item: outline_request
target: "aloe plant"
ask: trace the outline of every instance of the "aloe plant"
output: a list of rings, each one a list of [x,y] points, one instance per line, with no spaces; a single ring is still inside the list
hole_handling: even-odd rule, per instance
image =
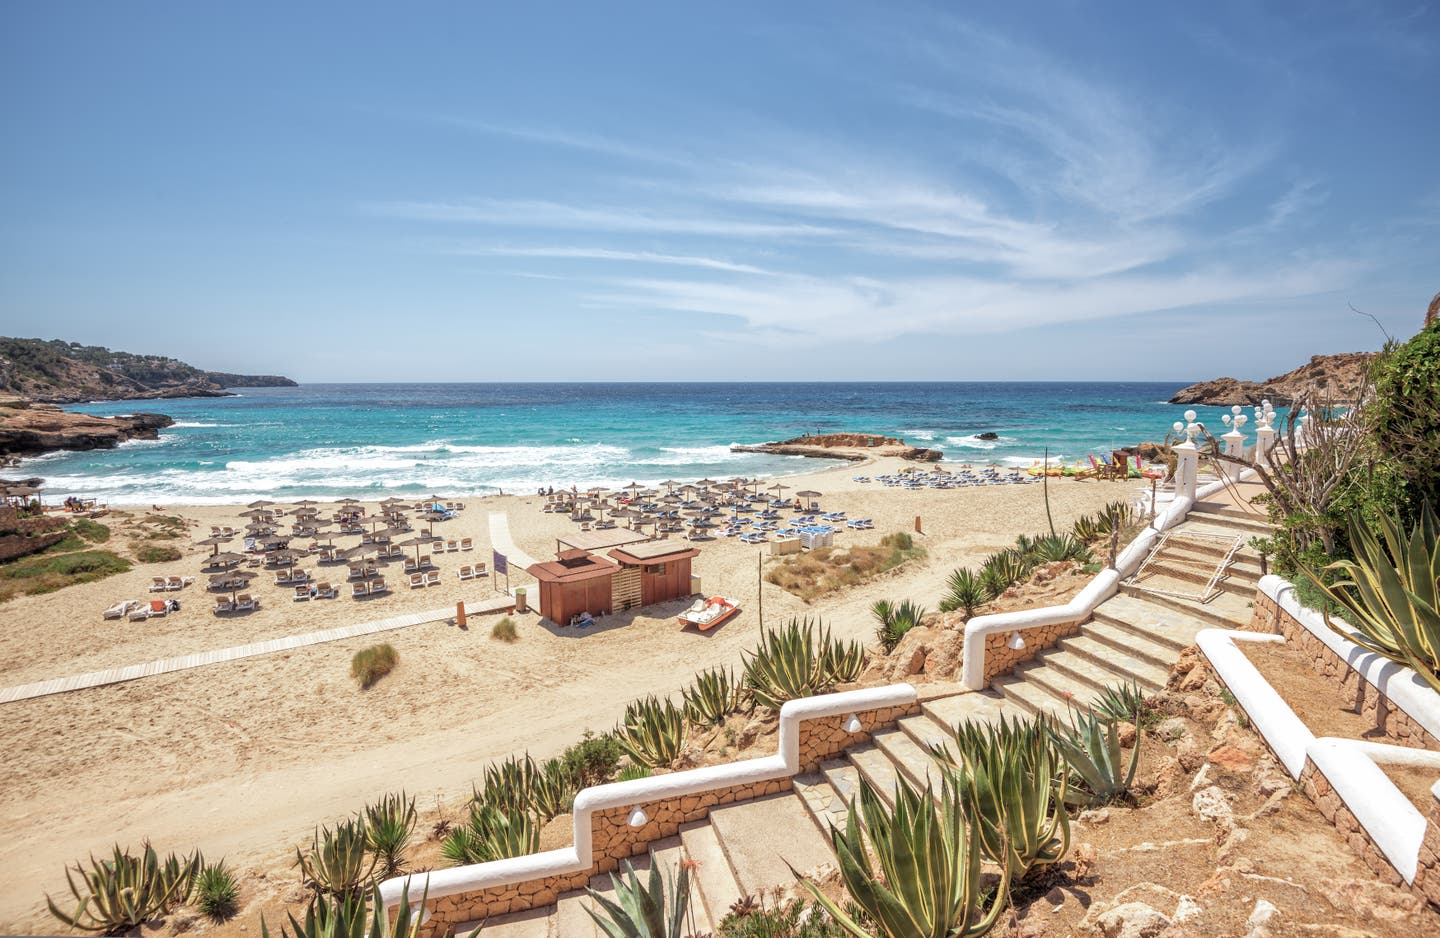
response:
[[[871,615],[877,622],[876,635],[886,653],[891,652],[909,630],[921,624],[926,612],[924,608],[909,600],[896,604],[882,598],[871,605]]]
[[[1004,866],[1016,880],[1062,859],[1069,847],[1069,818],[1065,803],[1068,788],[1066,764],[1043,725],[1037,721],[1010,721],[1003,716],[996,724],[969,722],[957,726],[953,735],[959,755],[952,755],[946,743],[937,748],[937,758],[953,777],[974,825],[974,834],[989,859]]]
[[[570,811],[575,793],[574,785],[562,761],[553,757],[542,765],[533,782],[529,802],[530,807],[542,820],[547,821],[559,815]]]
[[[327,827],[317,828],[308,855],[296,847],[296,864],[301,870],[302,879],[319,893],[342,898],[354,897],[371,884],[377,860],[368,854],[368,835],[364,820],[355,819],[337,824],[333,830]]]
[[[198,851],[183,859],[171,854],[162,862],[148,842],[138,857],[116,845],[109,860],[96,860],[92,855],[88,871],[77,863],[73,869],[66,867],[67,882],[77,905],[70,911],[64,911],[46,894],[47,907],[54,917],[72,928],[109,935],[122,934],[158,916],[188,899],[196,875],[205,863]],[[76,884],[75,873],[80,877],[80,885]]]
[[[832,638],[827,628],[821,635],[821,649],[817,667],[817,689],[825,690],[839,683],[850,683],[858,680],[864,669],[866,661],[865,651],[858,641],[846,642]]]
[[[812,696],[818,691],[818,656],[813,627],[810,622],[792,619],[787,625],[763,632],[759,644],[754,651],[745,657],[745,681],[757,704],[777,711],[788,700]]]
[[[652,694],[628,703],[622,722],[616,727],[615,735],[622,748],[636,762],[652,768],[671,766],[679,756],[686,741],[687,723],[684,710],[665,697],[663,701]]]
[[[381,870],[381,875],[386,879],[400,872],[403,866],[403,854],[410,841],[417,823],[417,814],[414,797],[409,799],[403,791],[399,794],[389,793],[379,801],[365,808],[366,842]]]
[[[467,822],[452,829],[441,842],[441,854],[458,865],[474,864],[527,855],[538,851],[540,828],[534,816],[524,809],[507,811],[489,803],[471,803]]]
[[[1032,566],[1018,549],[1008,548],[991,555],[981,566],[981,577],[991,588],[992,598],[1027,576]],[[997,590],[993,588],[1003,583],[1002,587]]]
[[[972,617],[976,608],[993,598],[981,575],[968,568],[962,568],[952,571],[946,582],[947,591],[938,606],[943,612],[963,611],[967,618]]]
[[[238,905],[238,885],[232,871],[227,867],[222,859],[219,863],[204,866],[196,876],[194,892],[198,895],[197,905],[204,914],[216,922],[221,922],[231,917],[236,913]]]
[[[1076,540],[1083,542],[1092,541],[1110,531],[1103,518],[1099,518],[1089,515],[1082,515],[1076,519],[1072,526],[1071,533]]]
[[[716,667],[697,673],[693,684],[682,691],[686,714],[692,722],[700,725],[711,724],[718,725],[723,723],[726,717],[740,709],[742,697],[742,685],[736,678],[732,669]]]
[[[532,757],[527,753],[522,757],[511,756],[504,760],[486,765],[483,778],[483,787],[475,793],[472,800],[487,803],[506,811],[520,810],[529,807],[532,789],[540,772]]]
[[[1093,554],[1085,545],[1069,534],[1042,537],[1034,543],[1033,556],[1038,563],[1072,560],[1082,563],[1088,563],[1093,560]]]
[[[993,891],[982,880],[982,848],[967,823],[961,795],[947,776],[936,794],[930,785],[919,791],[903,778],[895,788],[894,809],[890,809],[868,780],[862,778],[858,799],[851,800],[843,832],[831,824],[830,837],[848,893],[884,938],[976,938],[990,932],[1004,911],[1011,875],[1008,866],[1003,869]],[[831,917],[855,938],[872,938],[872,930],[792,868],[794,874]],[[880,870],[874,870],[864,835],[868,837]]]
[[[644,883],[627,860],[624,864],[624,876],[611,874],[614,899],[589,887],[587,891],[600,906],[604,914],[591,909],[586,910],[609,938],[680,938],[685,931],[690,899],[689,871],[682,865],[674,877],[662,875],[658,863],[652,851],[648,881]]]
[[[413,907],[409,900],[409,883],[403,887],[393,926],[377,885],[368,896],[362,893],[349,897],[316,897],[308,906],[303,920],[297,920],[292,913],[281,923],[280,938],[420,938],[424,918],[416,911],[423,908],[428,897],[428,886]],[[269,938],[268,924],[262,916],[262,938]],[[483,930],[478,926],[464,938],[476,938]]]
[[[1139,762],[1140,746],[1137,737],[1127,765],[1119,739],[1119,720],[1072,710],[1068,724],[1055,720],[1047,724],[1047,731],[1068,766],[1071,779],[1075,784],[1069,786],[1065,796],[1068,803],[1087,807],[1110,803],[1127,795],[1134,781]]]
[[[1092,699],[1090,709],[1100,716],[1120,721],[1128,721],[1140,727],[1145,711],[1145,699],[1143,689],[1136,683],[1131,681],[1123,683],[1115,683],[1104,686]]]
[[[1413,669],[1431,688],[1440,693],[1440,535],[1440,521],[1430,504],[1424,505],[1415,526],[1408,533],[1398,515],[1380,517],[1373,528],[1358,514],[1350,516],[1347,533],[1357,558],[1329,563],[1321,573],[1302,563],[1300,572],[1339,606],[1354,633],[1331,620],[1329,609],[1322,610],[1327,626],[1369,650]]]

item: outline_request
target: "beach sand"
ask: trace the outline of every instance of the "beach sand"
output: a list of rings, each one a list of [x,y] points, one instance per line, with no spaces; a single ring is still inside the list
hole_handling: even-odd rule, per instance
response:
[[[458,806],[490,760],[527,750],[539,758],[556,754],[587,730],[606,731],[636,695],[679,691],[696,671],[713,665],[738,666],[758,635],[757,558],[769,550],[726,539],[704,542],[694,567],[706,593],[736,596],[746,606],[739,617],[709,634],[680,630],[673,618],[685,601],[609,617],[588,630],[544,627],[535,613],[518,617],[520,639],[509,645],[489,637],[496,616],[473,617],[464,631],[442,620],[393,631],[0,706],[8,757],[0,771],[0,814],[8,835],[0,844],[0,928],[54,930],[43,895],[66,896],[64,864],[149,838],[160,851],[200,849],[239,868],[272,862],[322,823],[347,815],[386,792],[403,788],[431,808],[438,799]],[[461,583],[454,572],[460,564],[490,559],[489,513],[506,512],[514,542],[540,561],[553,558],[556,537],[578,529],[568,518],[541,512],[538,496],[470,499],[458,519],[435,526],[446,538],[473,537],[475,551],[439,555],[443,585],[410,591],[394,563],[387,576],[394,592],[383,599],[292,602],[290,589],[271,585],[269,573],[253,585],[264,607],[248,617],[214,617],[199,565],[211,548],[189,546],[180,562],[138,566],[130,573],[0,605],[0,687],[368,621],[493,597],[490,579]],[[948,573],[1047,525],[1040,485],[909,491],[855,483],[851,477],[897,471],[907,463],[885,459],[869,465],[827,465],[785,484],[824,491],[823,507],[875,520],[875,531],[839,534],[836,544],[875,544],[886,532],[911,531],[920,516],[929,557],[852,590],[807,604],[771,585],[764,586],[764,615],[772,625],[794,615],[820,615],[840,637],[874,640],[868,607],[876,598],[914,599],[934,609]],[[151,575],[196,575],[197,583],[177,594],[182,611],[142,623],[101,621],[100,610],[124,598],[145,598]],[[1140,483],[1051,480],[1050,497],[1057,528],[1115,499],[1132,499]],[[401,664],[373,688],[360,692],[348,673],[353,652],[381,640],[395,645]],[[242,522],[235,507],[177,508],[170,512],[198,522],[192,540],[207,536],[211,524]],[[343,587],[343,568],[320,568],[303,565]],[[534,582],[512,570],[512,586]]]

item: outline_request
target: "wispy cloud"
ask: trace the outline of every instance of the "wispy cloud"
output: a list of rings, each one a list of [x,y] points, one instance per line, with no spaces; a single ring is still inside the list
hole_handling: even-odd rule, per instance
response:
[[[655,210],[573,205],[549,201],[480,199],[462,202],[405,201],[378,203],[365,207],[377,214],[419,221],[478,224],[499,228],[538,228],[560,230],[597,230],[621,233],[666,233],[740,238],[809,237],[836,235],[836,229],[810,224],[797,224],[672,214]]]
[[[676,166],[685,166],[694,158],[685,154],[656,147],[646,147],[600,135],[564,130],[506,125],[449,114],[432,114],[425,117],[432,122],[472,132],[509,138],[544,145],[561,147],[614,157],[625,160]]]
[[[712,257],[677,255],[645,251],[630,251],[583,247],[519,247],[460,245],[442,249],[446,253],[477,256],[583,259],[692,267],[734,273],[765,275],[774,273],[763,268]]]

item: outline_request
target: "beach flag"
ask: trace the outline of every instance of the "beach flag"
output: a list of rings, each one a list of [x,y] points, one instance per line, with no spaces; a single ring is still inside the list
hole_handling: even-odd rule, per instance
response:
[[[508,569],[507,558],[502,554],[497,551],[492,551],[492,568],[495,574],[505,574],[508,578]]]

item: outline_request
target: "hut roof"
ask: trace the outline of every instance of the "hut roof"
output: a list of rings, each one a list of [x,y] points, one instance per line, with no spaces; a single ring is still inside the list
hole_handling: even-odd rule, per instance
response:
[[[638,565],[653,564],[679,560],[698,556],[699,550],[677,542],[662,539],[624,546],[610,551],[608,556],[623,564]]]
[[[573,582],[611,575],[620,569],[619,565],[595,556],[583,550],[566,550],[557,554],[556,560],[534,564],[526,568],[527,572],[542,582]]]

